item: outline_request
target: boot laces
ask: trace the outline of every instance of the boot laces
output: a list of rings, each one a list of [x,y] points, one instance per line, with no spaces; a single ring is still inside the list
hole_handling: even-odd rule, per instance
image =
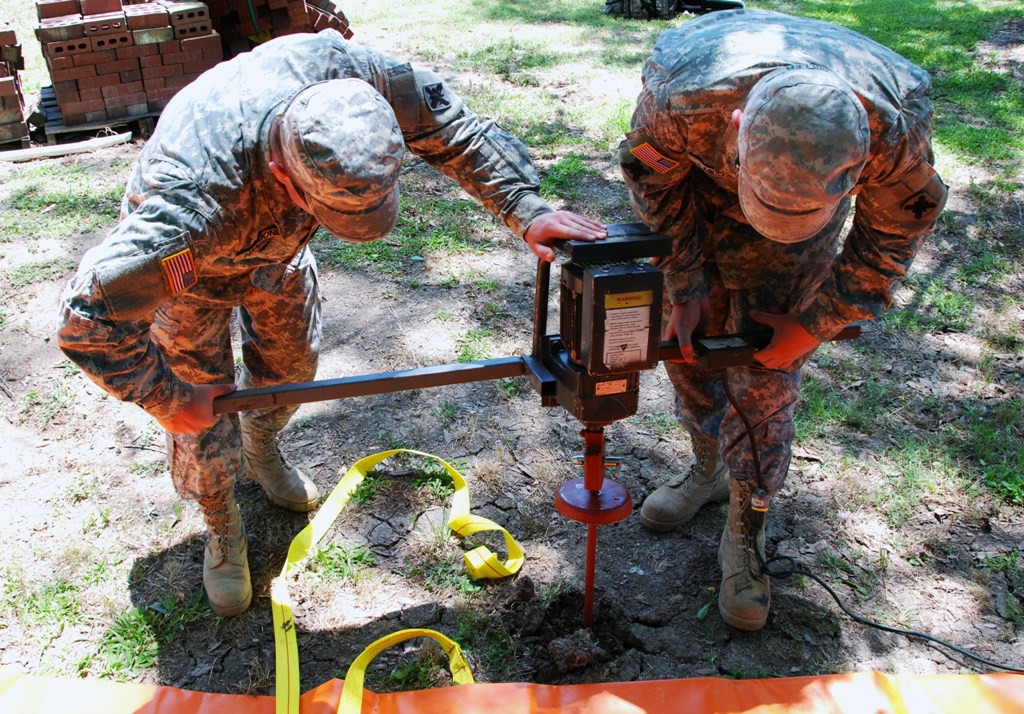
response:
[[[225,555],[229,556],[234,555],[233,536],[240,534],[240,524],[235,516],[236,511],[227,498],[213,498],[211,499],[200,499],[199,503],[203,512],[209,535],[208,544],[213,554],[218,556]]]

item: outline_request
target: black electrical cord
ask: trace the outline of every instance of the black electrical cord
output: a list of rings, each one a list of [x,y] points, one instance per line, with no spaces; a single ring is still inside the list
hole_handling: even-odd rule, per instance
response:
[[[922,639],[938,644],[985,665],[1010,672],[1024,674],[1024,669],[1009,666],[990,660],[944,640],[919,631],[888,626],[858,615],[845,606],[836,592],[820,577],[800,567],[796,560],[788,556],[777,556],[766,560],[758,545],[757,538],[753,537],[753,548],[763,572],[770,577],[779,579],[795,575],[807,577],[815,581],[829,594],[844,613],[858,623],[896,634]],[[726,371],[723,367],[721,371],[721,379],[726,397],[743,423],[750,442],[757,485],[761,484],[762,476],[756,437],[752,426],[747,416],[741,408],[729,385]],[[764,518],[764,512],[752,509],[750,515],[755,532],[759,531]],[[789,564],[789,569],[776,571],[769,568],[769,564],[782,560]]]

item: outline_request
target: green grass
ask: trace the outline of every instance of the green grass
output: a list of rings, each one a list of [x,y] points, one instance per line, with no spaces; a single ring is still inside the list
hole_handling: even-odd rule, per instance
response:
[[[597,175],[599,172],[586,166],[581,155],[573,153],[548,167],[541,181],[541,196],[549,201],[555,198],[572,199],[579,198],[582,180],[587,176]]]
[[[891,386],[879,379],[864,379],[856,387],[840,392],[824,381],[809,374],[804,374],[794,420],[799,441],[824,438],[835,434],[837,430],[852,430],[871,433],[888,426],[887,416],[891,402],[895,399]],[[849,379],[849,373],[838,369],[845,379]]]
[[[59,377],[55,377],[50,380],[48,390],[30,390],[23,397],[21,410],[18,419],[20,424],[32,418],[35,423],[44,428],[48,426],[52,420],[72,405],[73,401],[72,395],[64,379]]]
[[[936,437],[906,437],[881,455],[879,468],[882,475],[882,484],[870,494],[870,502],[892,528],[897,529],[908,522],[921,506],[921,500],[923,496],[956,483],[960,474],[959,466],[953,445]]]
[[[992,406],[967,404],[965,408],[966,445],[965,456],[976,465],[972,469],[984,485],[997,495],[1010,502],[1024,504],[1024,425],[1024,401],[1009,400]]]
[[[494,332],[486,328],[479,328],[455,335],[455,341],[458,352],[458,362],[462,363],[489,359],[494,357],[494,349],[491,342]]]
[[[180,602],[172,595],[144,609],[133,607],[117,616],[101,638],[97,648],[98,669],[100,677],[124,681],[131,680],[140,673],[156,666],[161,652],[191,623],[209,618],[212,614],[204,593],[201,589],[194,593],[190,599]]]
[[[465,611],[457,614],[455,638],[463,649],[476,663],[476,677],[478,681],[500,682],[513,680],[517,673],[516,668],[524,654],[522,647],[517,637],[510,633],[505,621],[498,615],[473,611]]]
[[[8,567],[0,584],[0,613],[4,614],[4,619],[17,620],[49,638],[57,635],[65,626],[76,625],[86,621],[79,586],[72,580],[62,576],[55,576],[35,588],[25,581],[19,568]]]
[[[645,428],[652,430],[657,437],[664,437],[673,433],[686,433],[684,429],[674,414],[664,412],[651,415],[631,417],[630,421],[638,424]]]
[[[541,81],[528,70],[543,68],[549,68],[559,63],[560,56],[542,43],[520,40],[514,37],[503,39],[479,49],[458,51],[452,68],[459,70],[471,70],[491,72],[504,80],[520,85],[538,86]]]
[[[408,265],[431,257],[456,255],[486,251],[494,247],[491,242],[481,237],[483,226],[493,226],[495,220],[475,201],[467,199],[445,199],[425,198],[406,192],[401,199],[402,205],[395,229],[386,239],[365,243],[351,243],[339,240],[323,231],[318,232],[313,248],[320,265],[355,270],[370,268],[383,275],[395,276],[403,273]]]
[[[113,163],[110,170],[103,173],[104,181],[96,179],[100,174],[86,166],[66,163],[27,164],[15,164],[11,174],[0,185],[0,208],[4,215],[4,221],[0,223],[0,244],[18,240],[63,239],[109,226],[117,220],[129,164],[125,162]]]
[[[317,549],[309,558],[308,567],[313,574],[325,581],[337,581],[356,582],[360,574],[375,563],[375,559],[371,551],[366,547],[345,543],[333,542],[322,548]]]

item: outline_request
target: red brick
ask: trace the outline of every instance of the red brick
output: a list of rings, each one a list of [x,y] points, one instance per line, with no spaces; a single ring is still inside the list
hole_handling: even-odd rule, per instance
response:
[[[183,64],[189,62],[204,61],[204,54],[200,51],[198,52],[185,52],[171,53],[162,55],[164,63],[171,64]]]
[[[173,64],[171,65],[161,65],[157,67],[146,68],[142,68],[143,79],[154,77],[173,77],[182,73],[182,66],[179,64]]]
[[[47,64],[51,71],[54,70],[67,69],[74,66],[73,56],[68,56],[66,57],[47,57]]]
[[[86,36],[128,32],[124,12],[116,12],[99,15],[83,16],[84,31]]]
[[[142,81],[142,76],[141,69],[136,69],[119,73],[120,78],[123,83],[136,82]]]
[[[123,11],[123,5],[121,0],[80,0],[81,6],[81,13],[84,15],[95,15]]]
[[[103,101],[102,93],[100,87],[94,88],[79,88],[79,94],[81,98],[81,101]]]
[[[76,88],[71,89],[63,89],[59,92],[55,90],[54,94],[59,105],[79,102],[83,100],[80,91]]]
[[[114,48],[117,59],[128,59],[132,58],[137,59],[149,55],[158,54],[158,48],[154,45],[132,45]]]
[[[210,16],[207,4],[196,2],[175,2],[168,6],[168,11],[170,23],[173,27],[201,22],[210,25]]]
[[[17,36],[15,30],[5,23],[0,22],[0,45],[9,46],[17,45]]]
[[[51,70],[51,79],[54,81],[79,80],[91,78],[96,76],[96,70],[95,65],[86,65],[60,70]]]
[[[5,125],[24,121],[24,108],[19,106],[8,108],[0,109],[0,125]]]
[[[181,52],[181,44],[177,39],[166,42],[162,42],[158,45],[160,54],[163,55]]]
[[[180,40],[183,53],[184,52],[201,51],[205,52],[211,49],[222,51],[222,43],[220,35],[214,30],[210,34],[201,36],[184,38]]]
[[[96,51],[84,52],[73,55],[72,58],[76,66],[97,65],[103,62],[108,62],[116,60],[116,56],[112,50],[107,50],[103,51]]]
[[[169,15],[165,6],[157,3],[145,3],[137,5],[130,5],[125,8],[126,19],[129,29],[134,30],[157,28],[170,26]]]
[[[104,104],[102,100],[97,101],[81,102],[72,103],[67,106],[67,110],[85,114],[92,113],[104,110]],[[65,107],[62,107],[62,111],[64,111]]]
[[[70,15],[81,15],[81,6],[79,0],[37,0],[36,4],[37,12],[37,16],[40,21]]]
[[[84,37],[80,39],[47,43],[45,46],[47,54],[52,57],[56,57],[67,56],[92,51],[92,47],[90,41]]]
[[[84,37],[84,24],[81,15],[74,14],[41,21],[35,32],[37,39],[43,44],[78,39]]]
[[[111,75],[96,75],[92,77],[85,77],[78,80],[79,91],[86,89],[95,89],[100,90],[105,87],[116,85],[120,85],[120,79],[118,75]]]
[[[117,74],[139,69],[139,64],[138,59],[134,58],[123,60],[117,60],[99,63],[97,69],[98,73],[103,74]]]
[[[129,46],[133,45],[133,38],[131,34],[127,32],[114,33],[101,35],[95,35],[90,38],[94,50],[113,50],[118,47]]]
[[[77,80],[64,80],[62,81],[54,81],[50,84],[54,88],[54,92],[58,94],[62,92],[75,91],[78,89],[78,85]]]
[[[150,68],[162,66],[163,64],[163,59],[161,55],[157,54],[158,55],[152,55],[140,57],[139,60],[140,67],[145,70]],[[155,47],[155,45],[149,45],[145,47]]]
[[[30,135],[28,128],[24,121],[18,121],[0,125],[0,141],[7,142],[26,138]]]
[[[199,75],[198,73],[189,73],[187,74],[183,73],[181,74],[166,78],[166,86],[170,88],[172,87],[180,89],[194,81]]]
[[[147,102],[147,96],[144,90],[137,92],[123,92],[111,95],[105,98],[108,107],[112,105],[117,106],[125,106]]]
[[[17,96],[17,85],[14,77],[5,77],[0,79],[0,97],[5,96]]]
[[[187,74],[200,74],[211,68],[217,64],[217,62],[206,59],[201,59],[201,60],[183,63],[182,67],[184,72]]]
[[[186,38],[204,36],[209,35],[212,31],[212,24],[208,21],[202,21],[194,23],[178,25],[173,27],[175,33],[175,37],[180,40]]]
[[[158,89],[162,89],[166,87],[166,82],[164,77],[153,77],[149,78],[143,77],[143,83],[147,93],[148,93],[152,90]]]
[[[106,99],[113,97],[121,97],[137,93],[144,93],[144,84],[141,81],[125,84],[120,83],[101,88],[102,95]]]

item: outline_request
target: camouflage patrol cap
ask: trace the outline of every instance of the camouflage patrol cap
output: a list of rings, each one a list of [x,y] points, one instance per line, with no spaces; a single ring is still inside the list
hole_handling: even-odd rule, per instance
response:
[[[806,240],[820,231],[833,215],[838,205],[853,190],[869,156],[870,134],[866,110],[847,82],[829,70],[821,68],[787,67],[768,74],[757,83],[748,96],[739,127],[739,199],[744,215],[756,230],[769,239],[785,243]]]
[[[321,82],[304,87],[290,101],[282,114],[280,133],[282,157],[292,180],[304,195],[313,216],[332,235],[345,240],[361,242],[383,238],[393,229],[398,214],[399,194],[397,179],[404,149],[401,130],[390,105],[372,86],[362,80],[347,78]]]

